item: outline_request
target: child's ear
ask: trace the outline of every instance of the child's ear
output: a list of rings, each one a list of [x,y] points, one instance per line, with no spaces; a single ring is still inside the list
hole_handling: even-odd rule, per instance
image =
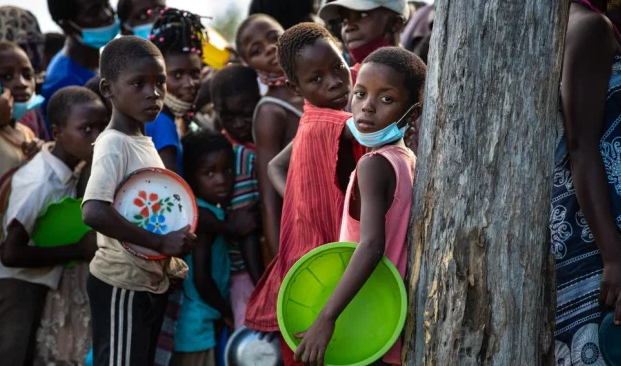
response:
[[[390,32],[397,37],[398,37],[403,29],[404,29],[406,22],[405,18],[401,15],[397,15],[392,18],[392,25],[390,28]]]
[[[289,90],[293,93],[298,96],[301,96],[300,89],[299,91],[299,86],[295,83],[291,82],[288,78],[285,83],[285,84]]]
[[[99,85],[100,90],[102,94],[105,98],[112,98],[113,93],[112,92],[111,84],[110,83],[107,79],[103,78],[102,78]]]
[[[69,36],[75,35],[77,36],[81,35],[81,30],[77,29],[73,24],[71,21],[63,19],[57,21],[57,23],[66,35]]]
[[[60,130],[57,125],[53,124],[55,125],[51,125],[51,129],[53,140],[56,141],[60,138]]]
[[[409,126],[414,126],[415,122],[421,117],[422,113],[422,105],[420,102],[415,104],[406,118]]]

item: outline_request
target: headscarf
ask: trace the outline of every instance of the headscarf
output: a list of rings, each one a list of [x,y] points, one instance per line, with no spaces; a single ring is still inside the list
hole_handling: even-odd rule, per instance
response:
[[[0,40],[11,42],[17,44],[26,51],[36,72],[40,72],[43,65],[45,41],[45,37],[41,31],[36,17],[30,12],[24,9],[12,6],[0,6]]]

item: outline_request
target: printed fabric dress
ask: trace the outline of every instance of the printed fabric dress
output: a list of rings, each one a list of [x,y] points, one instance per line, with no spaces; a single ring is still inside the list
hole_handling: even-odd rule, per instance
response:
[[[555,167],[550,216],[551,243],[552,251],[556,259],[557,281],[557,299],[555,341],[556,365],[561,366],[591,365],[596,366],[606,366],[599,348],[599,326],[606,313],[599,307],[598,299],[603,270],[603,265],[599,250],[577,199],[572,177],[570,157],[567,151],[564,133],[560,133],[561,138],[555,154]],[[615,56],[607,92],[603,132],[599,146],[606,172],[612,208],[617,224],[621,230],[621,56]]]

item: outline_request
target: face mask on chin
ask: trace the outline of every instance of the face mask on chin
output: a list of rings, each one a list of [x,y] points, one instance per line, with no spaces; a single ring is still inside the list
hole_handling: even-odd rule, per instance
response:
[[[378,131],[368,133],[360,132],[355,125],[354,118],[352,117],[347,120],[347,126],[356,140],[365,147],[374,148],[380,147],[391,143],[403,138],[408,128],[407,124],[400,127],[399,126],[414,107],[419,106],[420,102],[411,106],[400,119],[392,123],[386,127]]]

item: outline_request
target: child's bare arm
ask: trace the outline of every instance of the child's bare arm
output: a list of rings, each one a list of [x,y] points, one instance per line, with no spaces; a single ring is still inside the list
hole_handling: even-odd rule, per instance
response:
[[[259,237],[255,232],[244,237],[239,241],[239,245],[246,268],[247,271],[255,285],[259,281],[264,269],[261,250],[260,249],[260,241]]]
[[[152,249],[164,255],[179,257],[188,254],[191,250],[197,237],[189,231],[190,227],[189,225],[180,230],[174,231],[164,235],[159,235],[148,231],[130,223],[113,208],[110,203],[96,200],[88,200],[83,205],[83,220],[85,224],[104,235],[125,242],[129,242],[147,248]]]
[[[97,249],[95,234],[93,231],[89,232],[78,243],[57,247],[45,248],[28,245],[30,237],[23,225],[18,220],[13,220],[8,227],[7,237],[0,247],[0,259],[3,265],[10,267],[33,268],[46,267],[60,265],[72,261],[79,260],[90,261]]]
[[[211,248],[215,237],[211,234],[199,234],[196,247],[195,247],[192,255],[193,259],[194,276],[193,280],[196,288],[203,301],[215,309],[219,311],[223,318],[230,318],[232,314],[230,306],[227,300],[221,294],[212,276],[212,257]]]
[[[278,251],[280,235],[280,222],[282,207],[282,200],[269,180],[268,173],[268,164],[283,148],[282,143],[286,125],[287,125],[286,113],[281,107],[270,104],[266,104],[261,106],[257,116],[255,128],[256,145],[258,150],[257,155],[257,166],[256,164],[263,214],[263,232],[272,255],[276,255]]]
[[[358,182],[361,198],[361,215],[360,219],[361,239],[340,281],[314,323],[305,334],[302,342],[295,353],[296,360],[308,363],[315,364],[315,360],[310,360],[309,355],[317,355],[318,364],[323,366],[323,356],[334,331],[334,324],[344,309],[348,305],[371,275],[383,256],[385,247],[385,216],[392,203],[392,197],[388,197],[387,186],[396,179],[394,172],[390,163],[380,156],[372,156],[360,161],[358,168]]]
[[[177,173],[179,172],[179,168],[177,162],[177,150],[175,146],[167,146],[162,149],[158,151],[158,153],[164,164],[165,168],[174,172]]]
[[[284,148],[276,157],[269,162],[268,169],[268,175],[273,186],[276,191],[282,197],[284,197],[287,175],[291,157],[293,142],[292,142]]]

